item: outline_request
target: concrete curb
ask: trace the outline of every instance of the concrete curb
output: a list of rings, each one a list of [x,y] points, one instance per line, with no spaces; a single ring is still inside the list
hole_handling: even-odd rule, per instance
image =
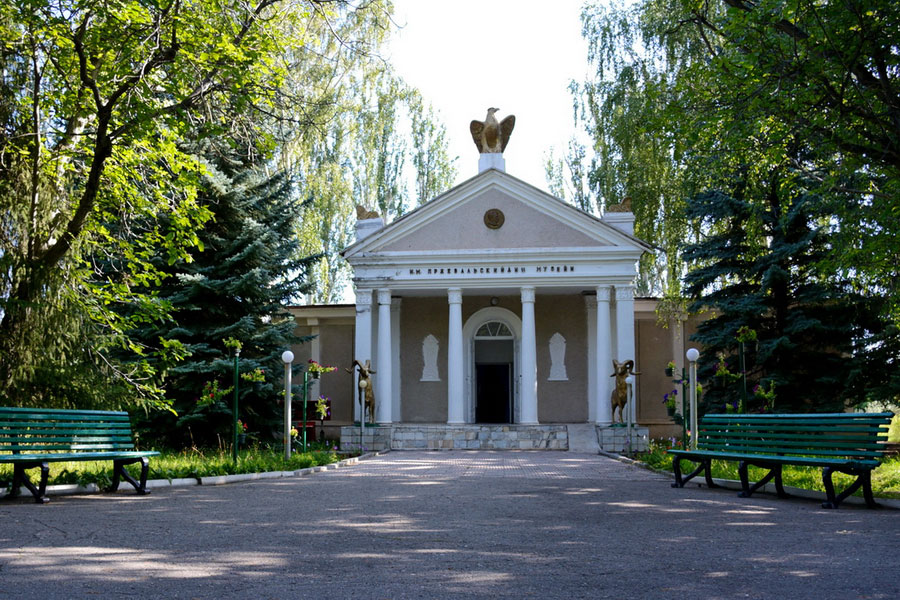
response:
[[[199,485],[205,485],[209,486],[287,477],[298,477],[358,464],[359,461],[386,454],[390,450],[383,450],[345,459],[332,464],[306,468],[293,471],[282,471],[253,473],[195,478],[160,479],[148,480],[146,484],[147,489],[154,489],[174,487],[187,487]],[[94,483],[90,483],[84,486],[75,484],[57,485],[48,486],[46,492],[48,496],[76,495],[102,493],[101,487]],[[126,484],[120,486],[118,491],[130,491],[132,487]]]
[[[322,465],[300,469],[295,471],[282,471],[255,473],[218,476],[202,477],[198,480],[200,485],[224,485],[226,484],[277,478],[290,477],[300,477],[309,475],[315,473],[322,472],[356,464],[362,460],[385,453],[383,452],[369,453],[356,457],[352,457],[327,465]]]
[[[789,486],[784,486],[785,492],[792,496],[805,498],[823,502],[828,498],[824,492]],[[728,489],[742,490],[741,482],[737,480],[732,480],[713,478],[713,482]],[[881,506],[892,509],[900,509],[900,500],[875,497],[875,501]],[[860,505],[865,505],[865,499],[857,496],[850,496],[841,503]],[[774,495],[777,493],[774,483],[767,483],[755,493],[762,492]]]
[[[47,486],[46,495],[72,495],[90,493],[96,493],[102,491],[96,483],[90,483],[83,486],[76,484],[68,484]],[[24,491],[22,497],[26,497],[31,498],[28,492],[23,488]]]

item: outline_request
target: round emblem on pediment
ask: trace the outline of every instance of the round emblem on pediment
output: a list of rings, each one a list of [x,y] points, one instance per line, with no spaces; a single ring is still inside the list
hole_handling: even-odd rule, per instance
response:
[[[499,229],[505,223],[505,215],[500,209],[488,209],[484,215],[484,224],[491,229]]]

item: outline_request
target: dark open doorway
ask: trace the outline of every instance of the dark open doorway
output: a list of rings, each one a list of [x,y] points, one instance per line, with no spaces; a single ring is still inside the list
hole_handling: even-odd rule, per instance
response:
[[[512,364],[476,364],[476,422],[485,423],[511,423],[511,384]]]
[[[502,322],[494,321],[483,324],[476,333],[474,342],[475,392],[475,421],[482,423],[512,423],[514,419],[514,377],[515,345],[513,336],[508,327]]]

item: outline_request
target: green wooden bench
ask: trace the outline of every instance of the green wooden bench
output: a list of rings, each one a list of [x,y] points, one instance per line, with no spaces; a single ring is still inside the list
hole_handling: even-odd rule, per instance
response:
[[[160,454],[154,451],[135,451],[132,439],[132,432],[128,414],[124,412],[0,407],[0,463],[11,463],[14,470],[12,484],[7,498],[17,497],[23,484],[39,503],[47,502],[46,488],[50,462],[113,460],[114,467],[113,479],[109,491],[117,490],[121,479],[127,481],[141,494],[147,494],[146,484],[149,462],[148,458]],[[129,475],[123,466],[139,462],[142,466],[139,483]],[[27,476],[26,469],[41,468],[40,484],[36,487]]]
[[[887,431],[893,414],[885,413],[767,414],[707,414],[700,420],[697,450],[671,450],[675,480],[673,487],[681,487],[703,471],[708,487],[716,487],[710,472],[711,460],[738,461],[742,490],[738,496],[748,497],[774,478],[777,496],[787,497],[782,484],[782,465],[791,465],[821,467],[827,501],[821,505],[825,508],[837,508],[842,501],[861,487],[868,507],[876,507],[871,488],[871,471],[878,466],[885,453]],[[832,480],[834,471],[856,476],[856,480],[837,496]],[[769,469],[766,475],[751,486],[748,477],[749,465]],[[695,470],[686,476],[681,471],[681,460],[687,460],[698,464]]]

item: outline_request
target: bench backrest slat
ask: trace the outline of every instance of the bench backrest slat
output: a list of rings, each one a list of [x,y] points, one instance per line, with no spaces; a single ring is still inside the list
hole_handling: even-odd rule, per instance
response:
[[[134,450],[130,420],[127,413],[119,411],[97,411],[0,407],[0,453],[22,453],[59,452],[120,451]]]
[[[765,415],[725,414],[704,415],[699,427],[698,449],[753,454],[786,455],[824,457],[845,457],[859,459],[879,459],[884,455],[887,430],[891,421],[892,413],[830,413],[826,414],[769,414]]]

